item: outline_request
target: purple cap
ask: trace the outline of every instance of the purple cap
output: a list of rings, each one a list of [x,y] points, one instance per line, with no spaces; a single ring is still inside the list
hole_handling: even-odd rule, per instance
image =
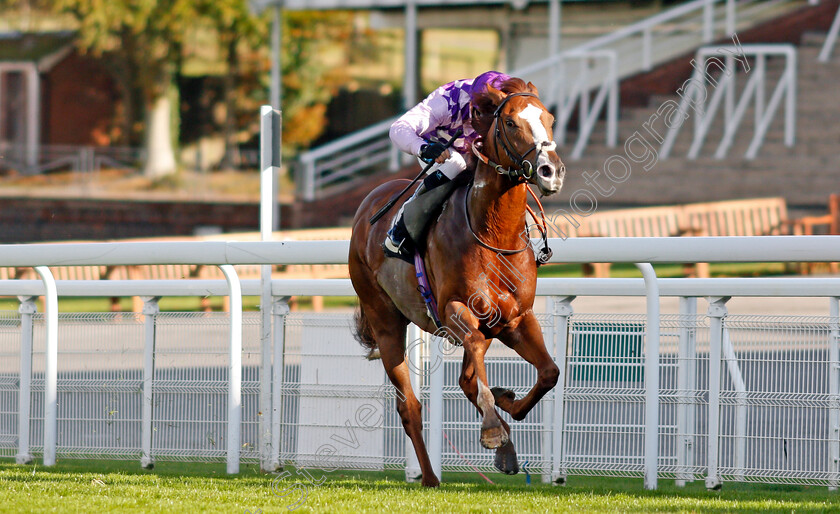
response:
[[[495,88],[501,88],[502,84],[511,77],[498,71],[488,71],[483,73],[475,78],[471,86],[470,95],[471,97],[477,94],[484,93],[488,84]]]

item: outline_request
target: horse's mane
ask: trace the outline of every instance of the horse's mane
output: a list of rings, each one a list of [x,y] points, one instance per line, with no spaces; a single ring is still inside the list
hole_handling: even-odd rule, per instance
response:
[[[480,139],[484,139],[493,121],[493,115],[497,106],[497,99],[486,90],[482,91],[474,91],[471,98],[471,123],[473,127]],[[525,92],[537,94],[536,88],[531,84],[517,77],[511,77],[502,83],[499,90],[507,95],[517,93],[525,93]]]

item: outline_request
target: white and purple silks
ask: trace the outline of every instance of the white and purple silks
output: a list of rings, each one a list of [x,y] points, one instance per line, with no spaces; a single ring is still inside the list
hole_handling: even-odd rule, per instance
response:
[[[431,139],[449,140],[459,128],[463,130],[463,136],[453,144],[450,160],[439,166],[440,170],[451,179],[467,167],[463,155],[469,152],[470,145],[477,136],[470,122],[470,101],[474,92],[484,92],[488,83],[498,89],[510,76],[496,71],[488,71],[473,79],[457,80],[446,84],[433,91],[428,97],[408,111],[392,124],[389,134],[391,140],[401,151],[417,156],[420,152],[421,147]],[[435,166],[430,172],[439,168]]]

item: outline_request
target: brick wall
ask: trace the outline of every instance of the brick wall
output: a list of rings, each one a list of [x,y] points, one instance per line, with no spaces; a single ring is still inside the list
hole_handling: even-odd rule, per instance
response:
[[[6,198],[0,200],[0,243],[75,240],[94,240],[183,235],[192,235],[197,226],[219,226],[226,232],[259,230],[259,206],[255,203],[166,202],[155,201],[100,200],[33,198]]]

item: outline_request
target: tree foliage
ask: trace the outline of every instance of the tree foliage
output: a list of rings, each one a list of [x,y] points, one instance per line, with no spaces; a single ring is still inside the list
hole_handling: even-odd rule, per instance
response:
[[[0,6],[17,10],[34,6],[69,16],[74,20],[79,36],[78,45],[81,51],[100,59],[111,71],[122,94],[123,143],[136,144],[143,140],[144,118],[156,99],[164,95],[171,95],[175,77],[185,59],[189,59],[190,38],[198,31],[215,32],[219,58],[227,64],[226,102],[229,112],[224,132],[238,134],[241,142],[245,133],[255,131],[258,105],[266,102],[269,85],[271,11],[257,17],[250,9],[247,0],[0,0]],[[351,12],[323,11],[283,11],[282,66],[284,129],[285,148],[307,146],[322,133],[326,125],[326,106],[341,85],[347,82],[347,75],[334,57],[328,62],[321,58],[325,47],[343,48],[346,54],[351,42],[370,36],[354,29],[354,16]]]

